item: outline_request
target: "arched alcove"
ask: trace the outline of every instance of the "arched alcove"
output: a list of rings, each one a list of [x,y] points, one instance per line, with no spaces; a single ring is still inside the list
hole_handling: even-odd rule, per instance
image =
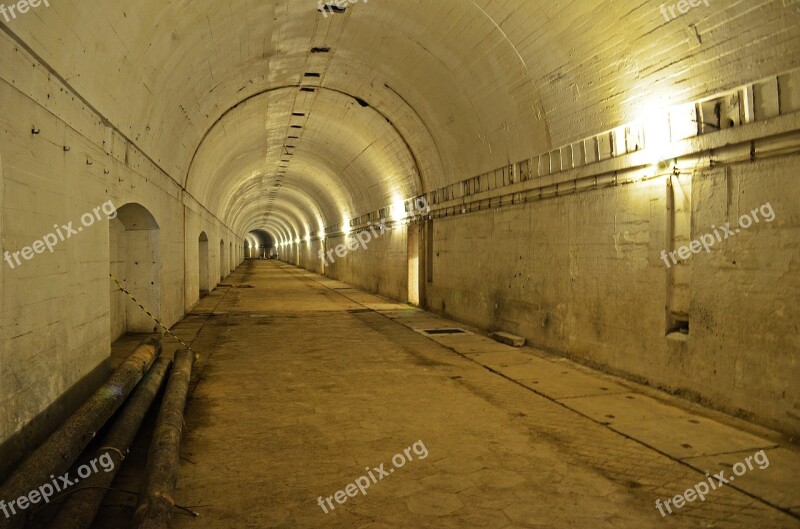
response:
[[[225,251],[226,251],[224,240],[220,240],[219,249],[219,272],[220,282],[224,280],[227,276]]]
[[[117,217],[109,221],[109,263],[110,273],[119,280],[139,303],[157,317],[160,312],[159,281],[159,226],[152,214],[143,206],[137,203],[128,203],[117,209]],[[110,325],[112,342],[127,332],[141,333],[153,332],[157,327],[154,321],[122,292],[112,279],[110,302]]]
[[[199,238],[199,292],[201,298],[208,294],[210,289],[209,272],[209,257],[208,238],[205,232],[201,232]]]

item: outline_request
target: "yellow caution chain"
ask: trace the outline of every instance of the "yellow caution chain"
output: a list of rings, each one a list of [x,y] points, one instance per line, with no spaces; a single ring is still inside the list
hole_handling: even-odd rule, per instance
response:
[[[157,324],[163,329],[165,333],[177,340],[183,347],[195,354],[195,358],[199,360],[199,355],[192,350],[193,349],[172,332],[163,324],[134,297],[113,274],[108,274],[117,285],[120,291],[124,292],[129,298]]]

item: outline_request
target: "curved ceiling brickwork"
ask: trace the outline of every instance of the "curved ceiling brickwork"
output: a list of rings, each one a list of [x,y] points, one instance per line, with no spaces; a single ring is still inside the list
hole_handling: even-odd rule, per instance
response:
[[[754,2],[750,10],[736,8],[741,2],[695,9],[670,22],[659,13],[659,2],[617,1],[533,2],[529,0],[389,0],[351,3],[344,14],[322,16],[316,0],[141,0],[126,6],[114,0],[61,0],[18,21],[11,29],[83,96],[207,208],[241,234],[260,226],[287,237],[300,237],[414,195],[544,151],[636,118],[652,106],[689,100],[795,67],[800,59],[787,52],[797,35],[798,15],[778,1]]]

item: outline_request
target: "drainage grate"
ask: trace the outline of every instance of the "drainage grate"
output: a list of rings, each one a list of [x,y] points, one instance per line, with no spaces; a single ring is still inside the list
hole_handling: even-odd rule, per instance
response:
[[[456,328],[442,328],[440,329],[422,329],[422,332],[432,335],[438,335],[459,334],[465,334],[466,331]]]

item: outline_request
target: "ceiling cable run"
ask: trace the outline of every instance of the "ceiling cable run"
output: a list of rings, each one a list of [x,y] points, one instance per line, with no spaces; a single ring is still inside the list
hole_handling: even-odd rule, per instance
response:
[[[272,187],[267,194],[264,221],[266,222],[273,212],[279,191],[283,185],[283,181],[287,174],[291,161],[299,146],[304,132],[309,121],[316,98],[322,85],[323,79],[329,65],[330,59],[326,56],[322,57],[318,54],[326,54],[331,51],[329,46],[322,46],[318,47],[310,47],[303,73],[298,88],[294,93],[290,110],[289,123],[283,144],[280,159],[271,182]],[[310,40],[314,41],[316,34]]]

